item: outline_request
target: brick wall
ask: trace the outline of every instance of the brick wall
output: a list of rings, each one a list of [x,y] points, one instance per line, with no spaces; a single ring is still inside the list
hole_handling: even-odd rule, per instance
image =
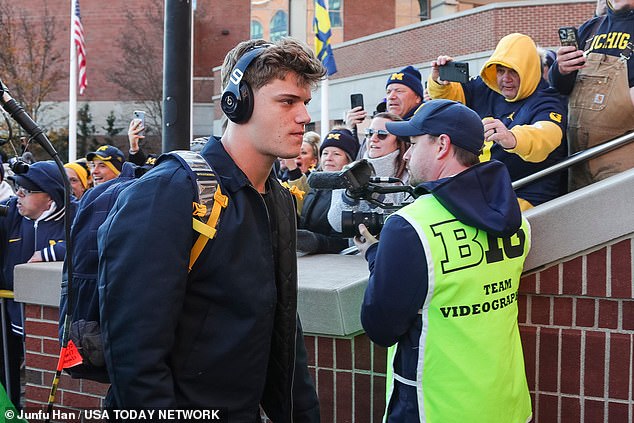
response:
[[[520,289],[519,317],[528,377],[536,422],[632,422],[634,410],[633,400],[634,336],[634,286],[632,280],[632,238],[627,238],[523,277]]]
[[[305,340],[308,353],[308,364],[316,384],[321,406],[321,418],[323,422],[349,423],[354,422],[380,422],[384,411],[385,403],[385,393],[386,349],[373,344],[364,333],[350,338],[334,338],[319,336],[306,336]]]
[[[582,3],[580,4],[560,4],[498,8],[490,9],[439,21],[428,21],[413,27],[399,31],[393,31],[385,35],[333,48],[338,71],[331,79],[335,79],[392,68],[399,68],[411,64],[428,63],[442,53],[456,56],[494,49],[499,39],[510,33],[519,32],[531,36],[539,45],[554,46],[559,44],[557,29],[564,25],[579,25],[593,15],[594,3]]]
[[[534,423],[572,422],[604,422],[613,423],[634,422],[634,298],[632,236],[562,261],[542,270],[525,275],[522,279],[518,304],[520,328],[523,344],[528,382],[533,399]],[[335,338],[313,335],[306,335],[309,367],[316,383],[321,403],[322,422],[380,422],[385,403],[386,350],[372,344],[364,333],[348,338]],[[46,404],[59,349],[57,338],[57,308],[26,305],[26,344],[27,376],[26,405],[31,408]],[[74,380],[65,375],[61,379],[56,403],[62,408],[99,407],[108,386],[94,382]]]
[[[158,34],[162,34],[163,27],[156,29],[146,15],[151,10],[162,15],[164,4],[163,0],[137,0],[131,8],[129,2],[122,0],[113,0],[106,2],[99,2],[95,0],[82,0],[80,4],[87,49],[87,67],[88,87],[85,95],[79,101],[125,101],[138,100],[108,80],[108,76],[112,69],[118,65],[120,53],[119,40],[128,28],[126,13],[133,14],[136,30],[147,33],[147,42],[162,52],[163,40]],[[212,68],[221,64],[227,52],[240,41],[250,38],[250,2],[246,0],[229,1],[219,0],[198,0],[193,25],[195,39],[193,48],[194,60],[194,77],[210,77]],[[61,54],[55,65],[65,74],[69,73],[69,49],[70,4],[68,0],[21,0],[12,7],[19,12],[28,11],[27,21],[36,29],[45,13],[44,4],[48,9],[49,16],[54,16],[56,23],[54,50]],[[68,80],[63,80],[54,93],[47,98],[48,101],[68,101]],[[130,72],[139,72],[144,63],[128,63]],[[11,81],[4,79],[5,83],[11,86]],[[209,102],[211,97],[207,97],[204,101]]]
[[[26,304],[25,308],[26,358],[26,380],[25,407],[33,409],[39,409],[47,405],[51,386],[57,365],[60,349],[57,333],[58,333],[59,308]],[[108,385],[86,380],[73,379],[64,373],[60,380],[56,397],[56,408],[61,410],[93,408],[101,408]]]
[[[366,0],[362,1],[351,1],[345,2],[343,10],[343,17],[344,41],[347,41],[394,28],[396,24],[396,5],[394,1],[372,0]]]
[[[632,238],[627,238],[524,276],[521,283],[519,301],[519,320],[535,423],[572,422],[598,422],[621,423],[634,421],[634,373],[634,286],[632,276]],[[315,336],[306,336],[311,372],[317,375],[316,382],[321,404],[322,420],[330,422],[380,422],[385,404],[385,349],[374,345],[363,334],[349,339],[337,339]]]

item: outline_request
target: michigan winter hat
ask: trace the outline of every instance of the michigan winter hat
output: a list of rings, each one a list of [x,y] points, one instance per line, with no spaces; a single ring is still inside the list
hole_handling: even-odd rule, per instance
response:
[[[6,178],[12,180],[18,185],[32,191],[43,191],[50,195],[50,196],[60,208],[64,205],[64,184],[61,173],[53,160],[36,162],[30,165],[28,171],[23,174],[17,174]]]
[[[420,72],[412,66],[407,66],[399,71],[391,74],[388,78],[386,85],[386,87],[393,83],[397,83],[405,85],[412,89],[422,100],[424,97],[424,89],[422,85]]]
[[[479,155],[484,143],[484,129],[480,117],[472,110],[457,101],[444,100],[433,100],[422,104],[409,121],[391,122],[386,122],[386,128],[390,133],[400,136],[415,136],[428,134],[434,136],[445,134],[449,135],[452,144]]]
[[[113,146],[105,145],[98,148],[95,152],[91,152],[86,155],[86,159],[89,161],[93,161],[95,159],[101,160],[104,164],[114,171],[117,176],[121,173],[121,171],[125,157],[121,150]]]
[[[88,167],[85,159],[81,159],[76,161],[65,164],[64,167],[74,170],[81,182],[83,187],[86,189],[89,188],[90,176],[90,171]]]
[[[350,130],[342,128],[340,129],[334,129],[330,131],[322,142],[319,151],[320,155],[326,147],[336,147],[342,149],[347,154],[350,161],[355,160],[359,149],[359,143]]]

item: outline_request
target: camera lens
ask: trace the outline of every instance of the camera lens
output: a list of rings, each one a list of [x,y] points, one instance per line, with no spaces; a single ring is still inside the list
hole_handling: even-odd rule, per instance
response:
[[[358,225],[362,223],[366,226],[370,233],[374,235],[378,234],[381,230],[383,226],[385,218],[385,214],[374,212],[350,211],[343,211],[341,220],[342,228],[342,237],[353,237],[358,234]]]

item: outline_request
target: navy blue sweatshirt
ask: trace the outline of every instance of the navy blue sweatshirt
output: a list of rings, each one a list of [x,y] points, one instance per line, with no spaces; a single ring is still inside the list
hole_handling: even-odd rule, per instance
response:
[[[634,10],[615,12],[609,9],[606,16],[595,17],[584,23],[578,30],[579,42],[580,48],[589,52],[599,53],[614,56],[619,56],[622,52],[628,41],[634,42]],[[569,95],[574,87],[577,71],[567,75],[563,75],[559,72],[557,60],[551,68],[549,75],[550,83],[563,94]],[[630,59],[627,63],[629,87],[634,87],[634,59]],[[600,22],[596,30],[596,35],[590,44],[586,47],[586,41],[591,38],[596,22]]]

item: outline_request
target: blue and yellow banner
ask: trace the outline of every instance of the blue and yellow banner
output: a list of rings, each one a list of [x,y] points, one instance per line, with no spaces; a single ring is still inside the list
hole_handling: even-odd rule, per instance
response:
[[[329,76],[337,72],[337,70],[330,42],[331,34],[331,25],[328,10],[325,4],[325,0],[315,0],[315,17],[313,23],[313,28],[315,35],[315,51],[318,58],[326,68]]]

